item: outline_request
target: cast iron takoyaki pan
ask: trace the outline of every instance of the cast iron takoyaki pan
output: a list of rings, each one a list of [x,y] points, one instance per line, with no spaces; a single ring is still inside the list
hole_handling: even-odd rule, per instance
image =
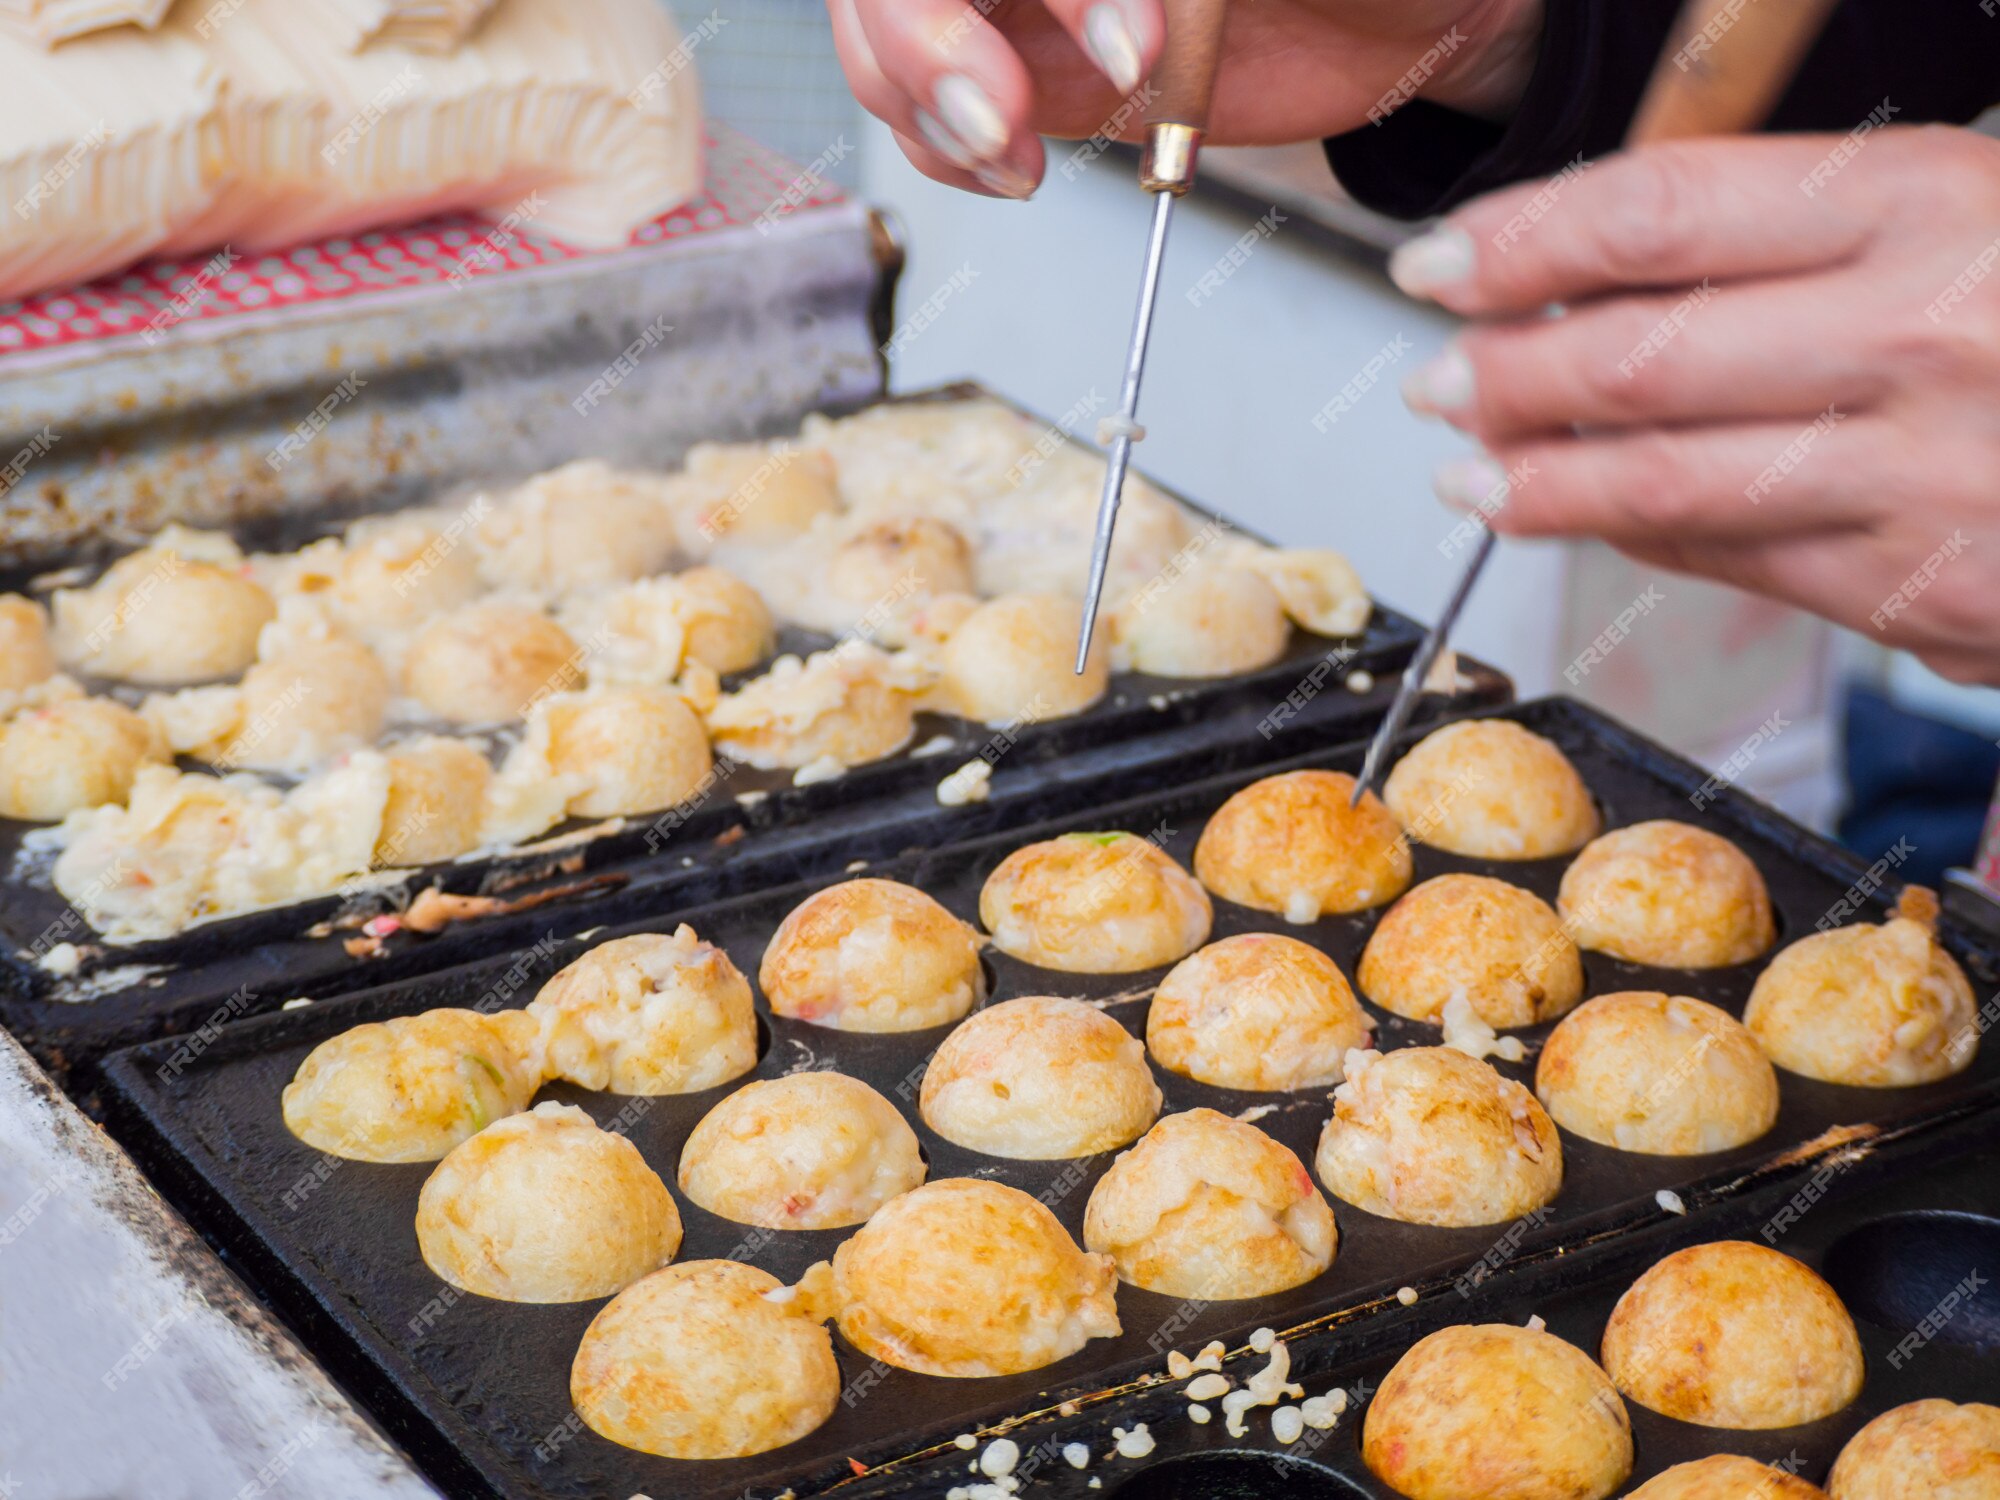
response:
[[[1565,1189],[1538,1221],[1454,1231],[1396,1223],[1335,1203],[1342,1245],[1331,1270],[1307,1287],[1257,1301],[1188,1303],[1120,1286],[1123,1332],[1040,1372],[987,1380],[943,1380],[873,1365],[838,1340],[844,1401],[824,1427],[786,1449],[745,1460],[690,1465],[620,1449],[571,1421],[566,1374],[579,1337],[600,1303],[528,1308],[451,1295],[417,1255],[412,1216],[428,1167],[336,1163],[292,1139],[281,1121],[278,1095],[312,1045],[358,1022],[440,1006],[522,1005],[548,975],[616,928],[224,1028],[216,1037],[160,1041],[109,1059],[105,1101],[115,1130],[320,1353],[453,1493],[546,1497],[810,1494],[843,1482],[882,1492],[940,1493],[965,1467],[953,1435],[1021,1426],[1034,1436],[1097,1418],[1163,1369],[1164,1351],[1220,1339],[1236,1350],[1257,1327],[1304,1331],[1308,1346],[1344,1361],[1406,1339],[1413,1321],[1552,1266],[1578,1274],[1631,1241],[1702,1224],[1720,1209],[1902,1141],[1928,1139],[2000,1103],[2000,1052],[1988,1047],[1957,1079],[1905,1091],[1855,1090],[1783,1075],[1781,1114],[1763,1140],[1716,1156],[1670,1159],[1624,1154],[1565,1135]],[[1735,792],[1694,807],[1703,772],[1577,704],[1553,699],[1504,712],[1562,745],[1599,799],[1607,827],[1674,816],[1734,838],[1765,874],[1784,943],[1802,936],[1848,893],[1862,867],[1851,857]],[[1074,1235],[1108,1156],[1034,1164],[985,1157],[942,1140],[919,1121],[914,1101],[926,1059],[946,1030],[883,1036],[835,1032],[771,1016],[759,1004],[770,1043],[753,1077],[831,1066],[872,1083],[916,1125],[934,1177],[981,1173],[1043,1197]],[[985,876],[1015,847],[1059,832],[1118,828],[1158,837],[1184,863],[1210,813],[1266,766],[1093,808],[1056,821],[868,866],[868,874],[911,882],[970,919]],[[751,975],[778,921],[811,891],[843,877],[838,869],[795,885],[639,922],[633,931],[688,921]],[[557,1086],[548,1091],[623,1127],[669,1183],[687,1131],[726,1091],[639,1102]],[[687,1206],[683,1259],[739,1255],[788,1280],[831,1252],[844,1234],[751,1231]],[[1206,1104],[1230,1113],[1276,1103],[1259,1125],[1308,1160],[1330,1107],[1326,1091],[1278,1096],[1221,1091],[1156,1069],[1170,1112]],[[990,953],[995,999],[1046,992],[1112,1001],[1108,1013],[1142,1033],[1149,990],[1163,971],[1089,978],[1042,970]],[[1759,965],[1696,973],[1646,969],[1591,954],[1584,960],[1590,992],[1671,988],[1740,1013]],[[1282,930],[1322,946],[1350,976],[1379,911],[1299,926],[1218,901],[1214,934]],[[1457,869],[1495,874],[1553,899],[1564,859],[1501,865],[1417,848],[1418,879]],[[1436,1029],[1373,1012],[1383,1049],[1437,1041]],[[1352,744],[1284,763],[1352,769],[1364,747]],[[1995,956],[1952,940],[1978,985],[1990,988]],[[1691,1215],[1680,1219],[1655,1199],[1662,1188],[1678,1193]],[[1530,1080],[1534,1055],[1501,1071]],[[1879,895],[1861,915],[1881,918]]]

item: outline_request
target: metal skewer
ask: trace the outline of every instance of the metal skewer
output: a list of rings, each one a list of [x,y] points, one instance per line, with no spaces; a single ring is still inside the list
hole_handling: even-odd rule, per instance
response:
[[[1425,682],[1496,543],[1496,535],[1482,524],[1475,549],[1435,622],[1406,667],[1393,702],[1371,742],[1350,798],[1350,806],[1358,804],[1365,791],[1377,781],[1386,753],[1405,728],[1418,703]]]
[[[1133,441],[1133,430],[1151,323],[1175,195],[1172,191],[1157,192],[1145,263],[1121,388],[1120,423],[1110,446],[1098,512],[1075,666],[1076,674],[1084,673],[1103,589],[1113,535]]]
[[[1651,77],[1627,138],[1628,147],[1676,138],[1737,132],[1755,128],[1767,117],[1831,10],[1834,0],[1780,0],[1757,7],[1754,25],[1736,25],[1751,13],[1741,11],[1739,0],[1687,0]],[[1482,527],[1483,534],[1444,607],[1401,679],[1397,694],[1371,742],[1350,800],[1353,806],[1377,782],[1389,747],[1408,726],[1426,679],[1470,593],[1494,549],[1495,534]]]
[[[1121,387],[1120,412],[1108,455],[1078,641],[1075,672],[1084,673],[1102,596],[1113,535],[1134,436],[1136,412],[1173,202],[1193,185],[1199,145],[1205,128],[1219,55],[1226,0],[1167,0],[1165,47],[1148,83],[1155,95],[1144,113],[1147,133],[1140,171],[1141,186],[1156,196],[1143,273]]]

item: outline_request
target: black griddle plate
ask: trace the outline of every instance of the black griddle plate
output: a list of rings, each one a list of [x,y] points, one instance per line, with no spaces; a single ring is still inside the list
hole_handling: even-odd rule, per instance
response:
[[[1992,1403],[2000,1393],[2000,1177],[1991,1157],[2000,1132],[1991,1116],[1905,1138],[1857,1159],[1829,1158],[1801,1178],[1740,1196],[1708,1213],[1631,1233],[1586,1255],[1550,1261],[1491,1282],[1468,1300],[1445,1290],[1408,1309],[1391,1308],[1365,1344],[1320,1332],[1289,1341],[1294,1370],[1312,1396],[1338,1388],[1350,1393],[1350,1409],[1335,1427],[1283,1445],[1270,1436],[1269,1408],[1252,1411],[1241,1440],[1226,1435],[1218,1402],[1208,1425],[1189,1421],[1182,1382],[1166,1382],[1084,1413],[1015,1428],[1029,1497],[1091,1500],[1400,1500],[1368,1470],[1360,1450],[1367,1401],[1402,1354],[1422,1336],[1450,1324],[1545,1320],[1548,1330],[1597,1358],[1605,1325],[1618,1298],[1649,1265],[1686,1245],[1730,1238],[1770,1245],[1826,1275],[1855,1318],[1867,1367],[1864,1388],[1852,1406],[1817,1422],[1763,1432],[1710,1429],[1666,1417],[1627,1400],[1636,1454],[1626,1493],[1673,1465],[1724,1453],[1751,1457],[1823,1486],[1838,1452],[1862,1426],[1889,1409],[1921,1399]],[[967,1482],[962,1464],[946,1459],[855,1482],[842,1496],[940,1495],[948,1485]],[[1141,1462],[1112,1457],[1112,1428],[1146,1422],[1157,1449]],[[1247,1352],[1224,1364],[1238,1384],[1266,1360]],[[1086,1443],[1091,1464],[1079,1473],[1060,1458],[1063,1444]]]
[[[116,947],[89,947],[83,977],[119,968],[129,975],[119,987],[81,999],[77,980],[55,978],[32,961],[56,942],[93,945],[94,934],[45,878],[20,879],[14,857],[31,825],[0,819],[0,1022],[71,1088],[89,1095],[94,1061],[114,1048],[267,1011],[292,997],[333,995],[427,973],[533,943],[545,932],[628,921],[668,900],[690,906],[779,880],[1062,814],[1066,787],[1117,772],[1134,791],[1166,783],[1176,768],[1211,754],[1246,763],[1364,734],[1379,720],[1422,630],[1406,616],[1378,606],[1362,636],[1338,641],[1295,630],[1284,658],[1266,669],[1228,679],[1194,680],[1118,674],[1106,699],[1077,716],[1024,726],[999,756],[987,804],[945,809],[933,797],[939,779],[997,743],[994,729],[949,717],[924,714],[908,750],[830,781],[795,788],[790,773],[735,767],[683,822],[636,815],[624,830],[548,854],[500,855],[408,872],[408,892],[430,885],[458,894],[568,892],[524,921],[493,919],[457,924],[439,936],[394,935],[375,959],[357,960],[343,949],[355,916],[388,909],[387,899],[369,895],[345,906],[350,925],[324,933],[344,904],[330,897],[202,924],[172,938]],[[1474,685],[1468,702],[1507,702],[1512,688],[1498,672],[1462,662]],[[898,404],[996,396],[971,383],[893,398]],[[265,528],[245,542],[268,547],[299,545],[318,532]],[[781,648],[805,653],[831,643],[832,638],[787,630]],[[639,906],[606,898],[635,885],[648,888]],[[1295,691],[1294,707],[1275,725],[1267,717]],[[1215,513],[1173,494],[1197,518]],[[755,862],[757,871],[729,872],[738,861]]]
[[[1085,1419],[1162,1365],[1162,1350],[1222,1339],[1234,1349],[1258,1326],[1323,1329],[1304,1343],[1351,1357],[1408,1329],[1396,1289],[1413,1286],[1431,1308],[1461,1303],[1453,1288],[1476,1262],[1498,1263],[1491,1285],[1551,1263],[1580,1267],[1630,1236],[1680,1222],[1655,1203],[1656,1189],[1674,1188],[1697,1214],[1815,1170],[1824,1132],[1865,1121],[1920,1134],[2000,1101],[2000,1049],[1987,1049],[1959,1079],[1906,1091],[1857,1091],[1785,1076],[1779,1123],[1764,1140],[1717,1157],[1670,1159],[1623,1154],[1565,1135],[1566,1187],[1539,1225],[1452,1230],[1397,1224],[1336,1203],[1342,1246],[1332,1270],[1304,1289],[1247,1302],[1191,1304],[1120,1286],[1122,1333],[1045,1370],[996,1380],[946,1381],[873,1366],[837,1339],[847,1399],[821,1430],[780,1452],[715,1464],[674,1463],[627,1451],[569,1423],[566,1371],[595,1303],[543,1308],[452,1298],[417,1256],[412,1215],[428,1166],[335,1165],[291,1138],[280,1121],[279,1093],[311,1046],[357,1022],[444,1005],[516,1004],[585,945],[571,941],[225,1028],[204,1052],[163,1041],[109,1059],[105,1100],[114,1125],[153,1173],[424,1464],[456,1493],[543,1497],[809,1494],[840,1482],[940,1492],[964,1463],[948,1440],[1077,1401]],[[1688,801],[1705,773],[1575,703],[1553,699],[1508,712],[1564,747],[1600,800],[1608,827],[1675,816],[1733,837],[1758,864],[1771,890],[1782,943],[1797,939],[1841,897],[1862,867],[1850,856],[1732,791],[1700,811]],[[869,1081],[903,1109],[923,1140],[933,1177],[980,1173],[1044,1196],[1074,1235],[1109,1154],[1074,1163],[1000,1162],[940,1140],[918,1120],[913,1100],[924,1063],[945,1030],[894,1036],[847,1035],[767,1016],[771,1044],[752,1077],[828,1065]],[[1015,847],[1070,829],[1164,830],[1165,848],[1185,863],[1209,814],[1268,766],[878,866],[867,873],[911,882],[970,919],[985,875]],[[688,1130],[729,1088],[642,1104],[556,1085],[547,1091],[610,1122],[625,1109],[630,1136],[669,1183]],[[762,1235],[685,1206],[684,1260],[738,1254],[788,1280],[832,1251],[843,1232]],[[1158,1071],[1168,1110],[1281,1106],[1258,1123],[1308,1160],[1330,1107],[1326,1090],[1295,1097],[1233,1093]],[[684,914],[750,975],[781,917],[830,876]],[[1650,969],[1585,955],[1589,993],[1660,988],[1696,995],[1739,1015],[1759,965],[1693,974]],[[1289,931],[1323,946],[1350,975],[1379,912],[1297,926],[1217,901],[1215,937],[1251,930]],[[1148,990],[1163,971],[1104,978],[1059,975],[991,954],[996,999],[1044,992],[1099,998]],[[1459,869],[1493,873],[1553,899],[1565,859],[1503,865],[1418,848],[1417,879]],[[1372,1011],[1383,1048],[1436,1041],[1435,1029]],[[1285,763],[1353,769],[1363,747],[1353,744]],[[1994,956],[1954,943],[1978,982],[1991,983]],[[1138,997],[1108,1012],[1143,1033],[1146,1002]],[[1531,1059],[1501,1071],[1531,1081]]]

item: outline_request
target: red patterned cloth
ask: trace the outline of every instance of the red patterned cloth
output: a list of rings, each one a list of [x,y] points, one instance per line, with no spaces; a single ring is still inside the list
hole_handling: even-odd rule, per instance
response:
[[[45,292],[20,301],[0,303],[0,355],[70,346],[113,337],[154,337],[177,321],[210,322],[306,304],[319,304],[626,252],[578,250],[536,233],[529,211],[516,227],[461,214],[304,245],[286,251],[223,262],[215,254],[153,261],[75,288]],[[635,231],[631,245],[644,246],[734,226],[773,221],[799,209],[842,200],[838,186],[728,128],[711,122],[707,130],[706,179],[702,195]]]

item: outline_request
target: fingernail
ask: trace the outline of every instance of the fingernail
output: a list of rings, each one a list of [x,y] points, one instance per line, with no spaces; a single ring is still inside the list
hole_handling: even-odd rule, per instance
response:
[[[1489,513],[1505,502],[1509,488],[1508,476],[1498,463],[1489,457],[1479,456],[1451,460],[1438,467],[1433,476],[1433,488],[1439,499],[1449,507],[1464,513],[1480,510]]]
[[[1141,55],[1135,35],[1121,11],[1112,3],[1098,3],[1089,8],[1084,21],[1084,35],[1087,48],[1096,65],[1122,93],[1131,93],[1141,81]]]
[[[1002,163],[980,163],[972,168],[974,177],[988,189],[1007,198],[1023,200],[1031,198],[1036,188],[1034,180]]]
[[[1008,134],[1005,122],[994,102],[979,84],[965,74],[952,73],[944,76],[936,86],[934,100],[937,113],[947,130],[974,156],[990,160],[999,156],[1007,142]]]
[[[1389,271],[1393,282],[1409,295],[1423,297],[1468,278],[1474,272],[1476,251],[1470,235],[1458,228],[1446,227],[1433,230],[1398,247],[1390,256]]]
[[[938,119],[927,111],[917,110],[915,120],[919,133],[932,149],[956,166],[969,170],[975,166],[977,159]]]
[[[1475,373],[1471,361],[1456,341],[1452,341],[1433,359],[1421,367],[1404,381],[1402,391],[1406,404],[1419,413],[1441,414],[1460,411],[1472,405],[1475,386]]]

